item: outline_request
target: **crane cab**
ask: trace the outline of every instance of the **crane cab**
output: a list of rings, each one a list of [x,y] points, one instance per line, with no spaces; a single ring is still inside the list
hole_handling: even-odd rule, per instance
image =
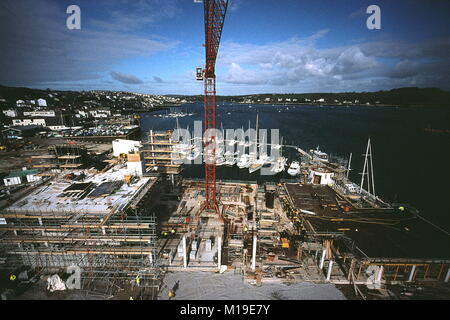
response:
[[[199,68],[196,68],[196,79],[199,80],[203,80],[203,69],[201,67],[197,67]]]

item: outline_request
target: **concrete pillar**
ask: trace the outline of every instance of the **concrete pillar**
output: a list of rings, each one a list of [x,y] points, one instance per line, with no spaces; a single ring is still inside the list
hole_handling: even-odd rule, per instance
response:
[[[252,257],[252,270],[255,271],[256,267],[256,252],[257,240],[257,236],[255,235],[253,236],[253,240]]]
[[[355,266],[355,260],[356,259],[352,258],[348,274],[348,281],[350,281],[352,276],[353,270]]]
[[[382,274],[383,276],[384,267],[382,266],[380,266],[379,272],[378,272],[376,280],[377,282],[381,282]]]
[[[106,235],[106,228],[104,227],[102,227],[102,231],[103,235]]]
[[[416,268],[415,264],[414,266],[413,264],[408,280],[408,282],[412,282],[413,280],[414,275]]]
[[[330,260],[329,263],[328,269],[327,276],[326,280],[329,281],[330,281],[331,273],[332,272],[333,260]]]
[[[449,283],[448,282],[450,278],[450,267],[447,272],[446,276],[444,280],[445,283]]]
[[[326,254],[326,250],[324,249],[322,253],[321,261],[320,262],[320,266],[319,266],[322,271],[323,268]]]
[[[183,258],[184,268],[187,268],[187,252],[186,239],[186,235],[184,235],[182,240],[183,242]]]
[[[43,226],[41,225],[43,225],[42,218],[38,218],[39,225]]]
[[[222,259],[221,255],[222,247],[221,249],[222,243],[222,239],[220,236],[217,239],[218,251],[218,268],[220,271],[221,265],[221,257]]]

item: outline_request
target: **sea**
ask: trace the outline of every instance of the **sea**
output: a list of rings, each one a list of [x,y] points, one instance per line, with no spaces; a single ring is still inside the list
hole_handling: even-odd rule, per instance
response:
[[[356,183],[360,184],[367,142],[370,137],[372,150],[375,188],[376,195],[389,202],[403,203],[408,204],[418,209],[424,217],[450,232],[450,152],[450,110],[446,108],[379,106],[343,106],[242,104],[220,103],[217,109],[217,128],[229,129],[255,127],[257,114],[260,129],[279,129],[279,133],[283,138],[283,144],[297,146],[306,151],[317,148],[333,157],[346,158],[352,153],[351,168],[349,178]],[[149,130],[164,130],[176,128],[178,119],[179,127],[193,130],[195,121],[203,121],[203,103],[192,103],[161,111],[141,114],[141,133],[144,140]],[[247,169],[222,167],[217,167],[217,179],[257,181],[277,181],[291,177],[285,173],[274,176],[262,176],[257,172],[249,174]],[[204,178],[204,165],[185,165],[183,176],[189,178]],[[293,147],[285,147],[282,154],[288,158],[288,164],[294,160],[299,160],[299,156]],[[180,112],[193,114],[185,117],[158,117],[159,114],[165,115],[173,112]]]

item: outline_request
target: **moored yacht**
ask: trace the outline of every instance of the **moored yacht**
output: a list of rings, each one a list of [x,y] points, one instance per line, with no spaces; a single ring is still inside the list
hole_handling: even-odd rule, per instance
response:
[[[250,155],[246,154],[242,154],[244,155],[241,155],[237,163],[237,166],[242,169],[244,168],[248,168],[251,164],[250,157]]]
[[[293,176],[297,176],[300,172],[300,165],[298,161],[293,161],[290,166],[287,172],[288,172],[289,175]]]
[[[285,170],[286,162],[286,158],[281,156],[282,157],[278,157],[273,164],[271,171],[275,173],[276,174],[281,172]]]
[[[317,150],[310,150],[311,154],[312,154],[313,160],[317,160],[325,162],[328,162],[328,155],[326,153],[319,150],[319,146],[315,149]]]

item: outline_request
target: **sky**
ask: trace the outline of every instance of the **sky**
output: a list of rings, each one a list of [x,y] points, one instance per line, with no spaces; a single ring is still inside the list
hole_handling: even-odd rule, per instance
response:
[[[218,95],[238,95],[264,93],[289,93],[367,91],[376,91],[408,86],[450,88],[450,1],[446,0],[255,0],[229,0],[229,4],[216,66]],[[203,94],[203,83],[195,79],[195,68],[204,65],[204,37],[203,4],[187,0],[0,0],[0,85],[62,90],[116,90],[155,94],[179,94],[188,95]],[[70,15],[66,12],[69,5],[79,5],[81,12],[81,30],[69,30],[65,24]],[[371,14],[365,13],[370,4],[379,6],[381,13],[381,29],[368,29],[366,23]]]

